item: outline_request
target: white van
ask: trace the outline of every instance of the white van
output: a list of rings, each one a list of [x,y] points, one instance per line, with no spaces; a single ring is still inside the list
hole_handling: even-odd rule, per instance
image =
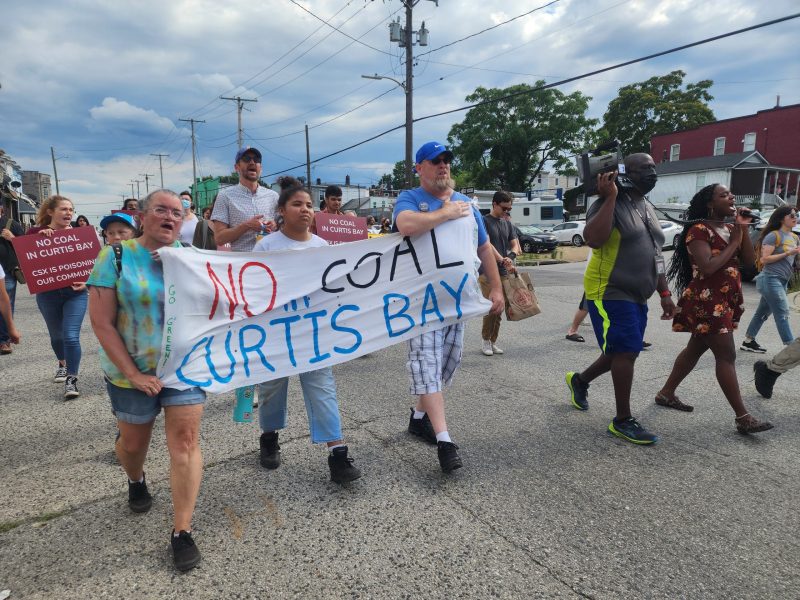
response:
[[[526,195],[521,193],[511,193],[514,197],[511,214],[511,220],[516,225],[534,225],[543,229],[552,227],[564,221],[563,202],[552,197],[526,199]],[[488,214],[491,210],[494,191],[488,191],[476,190],[473,195],[478,197],[478,206],[481,214]]]

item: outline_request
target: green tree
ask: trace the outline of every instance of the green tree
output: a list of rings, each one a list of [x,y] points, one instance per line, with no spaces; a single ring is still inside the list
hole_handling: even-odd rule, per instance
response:
[[[559,173],[572,168],[573,162],[570,157],[586,146],[598,121],[585,116],[590,98],[577,91],[567,96],[556,89],[537,89],[544,85],[544,81],[538,81],[535,86],[520,84],[503,89],[479,87],[465,99],[469,102],[488,102],[469,110],[463,122],[453,125],[448,135],[448,142],[456,157],[455,171],[461,181],[468,181],[478,188],[501,187],[515,192],[528,189],[546,163]]]
[[[685,90],[683,81],[686,74],[680,70],[675,70],[666,75],[653,77],[645,81],[624,86],[620,89],[617,97],[611,101],[605,114],[603,127],[598,133],[598,137],[604,140],[616,138],[620,140],[625,155],[637,152],[650,152],[650,140],[652,136],[698,126],[716,120],[708,104],[714,97],[707,92],[713,84],[713,80],[703,80],[696,83],[686,83]]]
[[[405,160],[400,160],[395,163],[391,174],[386,173],[382,175],[378,183],[388,189],[400,190],[405,188]],[[415,176],[414,175],[416,181],[416,174]]]

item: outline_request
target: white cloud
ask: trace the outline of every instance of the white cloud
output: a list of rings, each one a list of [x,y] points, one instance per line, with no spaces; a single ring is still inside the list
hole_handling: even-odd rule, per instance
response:
[[[96,106],[89,109],[91,117],[88,127],[93,131],[106,131],[111,132],[119,130],[147,133],[165,134],[170,132],[174,126],[173,122],[168,118],[160,116],[153,109],[144,109],[112,97],[106,97],[102,102],[101,106]]]

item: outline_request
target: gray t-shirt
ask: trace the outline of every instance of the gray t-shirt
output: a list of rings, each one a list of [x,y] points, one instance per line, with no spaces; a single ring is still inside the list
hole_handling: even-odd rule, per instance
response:
[[[767,234],[762,241],[762,246],[767,245],[776,247],[773,254],[780,254],[789,251],[798,246],[798,237],[793,233],[787,233],[779,231],[774,231]],[[764,264],[762,272],[775,276],[787,282],[792,277],[794,270],[795,255],[791,255],[773,263]]]
[[[599,248],[593,250],[584,277],[584,286],[587,300],[623,300],[644,305],[657,287],[658,276],[654,257],[661,256],[661,249],[664,243],[664,236],[653,208],[642,199],[635,201],[622,191],[616,199],[611,234],[606,242]],[[605,201],[601,198],[586,211],[588,224]]]
[[[502,257],[506,257],[511,248],[511,241],[517,238],[516,232],[514,226],[508,221],[504,219],[499,219],[489,214],[483,216],[484,222],[491,245],[497,250]],[[500,276],[508,274],[506,269],[502,262],[497,262]]]

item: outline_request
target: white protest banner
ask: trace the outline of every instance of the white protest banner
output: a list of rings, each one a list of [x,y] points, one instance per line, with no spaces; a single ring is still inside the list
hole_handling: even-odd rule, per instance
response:
[[[165,282],[165,321],[158,374],[165,386],[180,389],[197,386],[214,393],[338,364],[432,330],[487,313],[491,305],[480,293],[475,273],[476,255],[473,240],[474,219],[469,217],[443,223],[434,230],[408,240],[397,234],[334,246],[264,253],[235,253],[206,251],[193,248],[167,248],[160,250]]]

